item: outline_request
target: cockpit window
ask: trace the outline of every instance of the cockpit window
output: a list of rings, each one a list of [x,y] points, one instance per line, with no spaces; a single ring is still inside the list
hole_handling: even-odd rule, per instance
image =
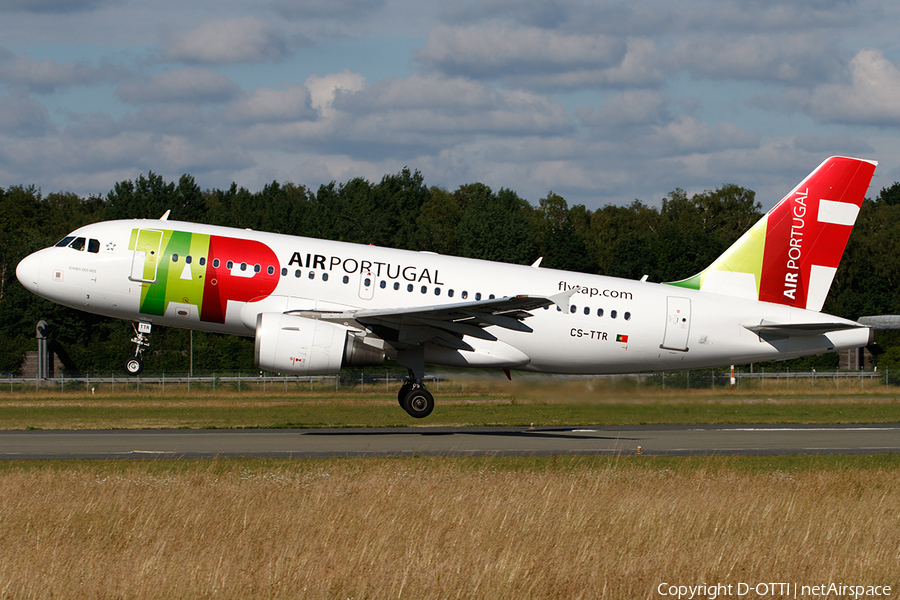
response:
[[[89,239],[88,244],[88,252],[95,253],[99,253],[100,248],[100,244],[99,240],[93,239]]]
[[[64,247],[68,246],[70,242],[74,239],[74,236],[69,236],[65,237],[57,243],[56,242],[55,247]]]
[[[83,237],[77,237],[67,246],[80,251],[84,250],[86,239]]]

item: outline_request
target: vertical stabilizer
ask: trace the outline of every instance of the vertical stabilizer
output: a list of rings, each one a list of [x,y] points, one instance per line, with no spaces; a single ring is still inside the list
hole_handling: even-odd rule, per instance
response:
[[[819,166],[710,266],[696,276],[669,285],[788,305],[817,311],[821,310],[875,169],[877,162],[843,157],[830,157]]]

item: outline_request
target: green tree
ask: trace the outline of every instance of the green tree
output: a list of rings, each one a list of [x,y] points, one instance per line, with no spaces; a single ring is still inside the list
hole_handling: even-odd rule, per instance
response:
[[[532,208],[514,192],[505,188],[494,194],[489,187],[482,184],[473,184],[469,186],[462,186],[459,191],[464,198],[466,206],[457,228],[456,236],[461,254],[468,257],[512,263],[526,264],[536,260],[537,246],[530,234],[528,212]]]

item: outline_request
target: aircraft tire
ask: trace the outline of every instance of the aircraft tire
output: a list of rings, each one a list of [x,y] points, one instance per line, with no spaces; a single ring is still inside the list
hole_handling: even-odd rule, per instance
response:
[[[143,364],[141,358],[133,357],[135,358],[130,358],[125,362],[124,367],[126,371],[129,375],[135,376],[140,374],[143,370]]]
[[[407,381],[400,389],[398,392],[398,401],[399,405],[405,409],[405,401],[407,396],[411,390],[413,386],[413,381]]]
[[[431,414],[434,408],[434,399],[431,393],[427,391],[424,387],[414,387],[407,395],[404,401],[403,407],[409,415],[415,418],[424,418]]]

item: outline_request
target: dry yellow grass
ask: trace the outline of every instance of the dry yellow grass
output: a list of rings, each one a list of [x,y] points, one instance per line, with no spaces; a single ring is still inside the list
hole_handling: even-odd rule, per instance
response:
[[[606,598],[656,598],[659,583],[687,585],[748,582],[836,583],[899,586],[900,572],[900,478],[890,469],[843,469],[749,475],[731,468],[665,470],[612,462],[599,466],[560,461],[566,468],[515,470],[489,460],[462,467],[460,461],[394,460],[175,463],[170,467],[150,463],[69,465],[5,469],[0,475],[0,598]]]

